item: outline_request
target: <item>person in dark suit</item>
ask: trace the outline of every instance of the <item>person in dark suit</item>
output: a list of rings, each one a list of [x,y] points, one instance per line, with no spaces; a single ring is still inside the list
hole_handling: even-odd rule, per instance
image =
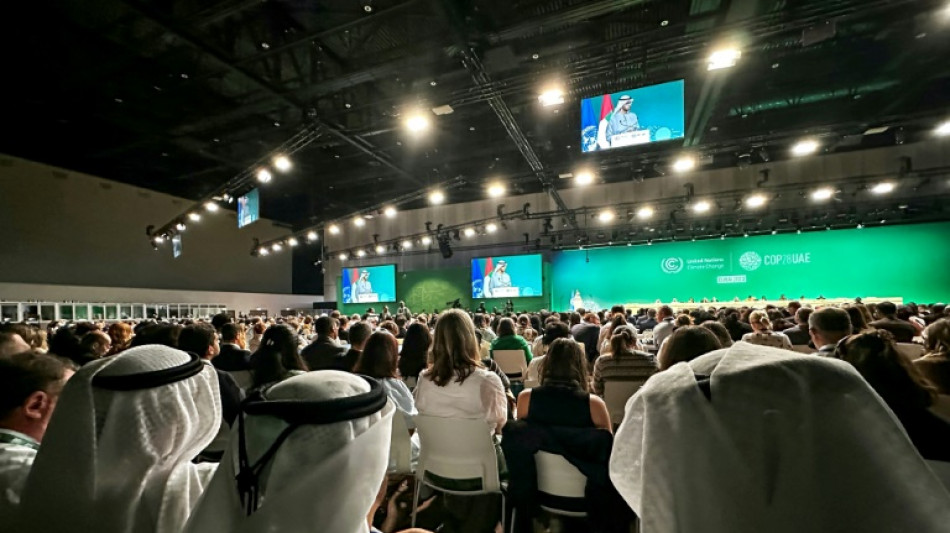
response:
[[[811,339],[808,329],[808,319],[813,311],[811,308],[802,307],[796,310],[795,317],[797,325],[782,331],[789,339],[793,345],[808,345]]]
[[[342,361],[339,361],[340,366],[335,369],[352,372],[362,352],[364,345],[372,333],[372,328],[369,323],[360,321],[353,323],[350,327],[349,334],[351,347],[342,357]]]
[[[600,327],[598,317],[593,313],[588,313],[583,316],[583,320],[571,328],[571,334],[576,342],[583,343],[586,357],[590,367],[599,354],[597,342],[600,334]]]
[[[884,318],[871,322],[869,325],[874,328],[881,329],[891,332],[897,343],[910,343],[917,332],[916,328],[909,322],[897,318],[897,308],[894,303],[885,301],[878,304],[877,308],[879,312]]]
[[[220,347],[217,335],[213,327],[208,324],[199,323],[188,326],[182,329],[178,339],[178,349],[195,354],[213,366],[213,360],[219,355]],[[243,392],[231,375],[226,372],[216,368],[222,404],[222,423],[230,427],[236,419],[240,409],[240,404],[243,398]]]
[[[314,328],[318,338],[302,350],[301,355],[310,370],[320,370],[327,369],[346,370],[344,357],[346,349],[337,343],[339,323],[336,319],[326,316],[321,316],[314,323]]]
[[[648,309],[645,316],[636,323],[636,325],[640,333],[641,333],[647,330],[652,330],[658,323],[656,316],[656,309]]]
[[[237,341],[240,330],[237,324],[231,323],[227,323],[221,327],[220,353],[210,361],[217,369],[229,372],[250,370],[250,360],[251,352],[239,347]]]

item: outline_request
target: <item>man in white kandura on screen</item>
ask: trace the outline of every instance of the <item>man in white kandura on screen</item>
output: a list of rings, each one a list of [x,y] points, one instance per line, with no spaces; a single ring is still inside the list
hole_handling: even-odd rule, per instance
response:
[[[486,285],[487,292],[486,297],[492,297],[494,290],[498,288],[511,287],[511,281],[510,276],[506,273],[507,265],[506,261],[500,260],[490,276]]]
[[[637,115],[631,111],[633,100],[629,95],[622,95],[609,119],[606,131],[606,137],[612,143],[613,136],[628,132],[632,132],[640,129]]]
[[[360,302],[360,297],[365,294],[369,294],[373,292],[371,284],[369,280],[369,272],[366,270],[362,270],[359,279],[353,287],[352,301],[356,302]]]

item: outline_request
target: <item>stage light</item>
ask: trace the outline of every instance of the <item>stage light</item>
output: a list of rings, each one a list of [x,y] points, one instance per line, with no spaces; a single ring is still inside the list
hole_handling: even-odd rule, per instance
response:
[[[809,155],[817,151],[819,145],[817,141],[808,139],[797,142],[791,149],[792,155],[799,156]]]
[[[407,240],[402,241],[401,245],[404,250],[411,249],[412,247],[412,241],[407,239]]]
[[[473,228],[468,227],[463,230],[464,235],[467,237],[471,237],[475,236],[476,232]]]
[[[335,224],[331,224],[328,228],[329,233],[333,235],[337,235],[340,234],[340,230],[341,231],[339,226]]]
[[[647,219],[651,218],[654,214],[654,209],[648,206],[640,208],[637,212],[637,217],[641,219]]]
[[[577,185],[584,186],[591,184],[594,180],[593,174],[586,171],[582,171],[575,175],[575,181]]]
[[[256,176],[257,180],[262,183],[267,183],[271,181],[272,175],[270,171],[264,168],[262,168],[257,171]]]
[[[735,65],[741,56],[741,51],[735,48],[723,48],[715,51],[709,56],[707,70],[712,71],[731,67]]]
[[[380,244],[375,247],[375,250],[377,254],[382,254],[384,253],[386,249],[385,246],[384,246]]]
[[[214,202],[213,201],[209,201],[204,204],[205,209],[210,212],[215,212],[219,210],[219,206]]]
[[[153,239],[153,241],[157,244],[161,244],[165,241],[164,240],[162,236],[155,236]]]
[[[288,171],[293,166],[287,156],[279,155],[273,158],[273,164],[276,169],[282,172]]]
[[[354,218],[353,222],[356,227],[364,227],[365,225],[365,220],[362,216],[358,216]]]
[[[192,221],[196,221],[194,222],[200,221],[201,217],[200,213],[194,212],[193,212],[188,214],[188,218]]]
[[[445,196],[443,192],[437,190],[432,192],[428,195],[428,199],[429,203],[435,205],[442,204],[445,200]]]
[[[186,229],[186,225],[182,222],[178,222],[176,225],[176,229],[179,231],[185,231]]]
[[[318,234],[314,231],[309,231],[307,234],[307,240],[310,241],[314,241],[318,239]]]
[[[696,161],[693,157],[689,156],[682,156],[675,161],[672,165],[672,170],[678,173],[682,173],[687,172],[694,169],[696,165]]]
[[[940,124],[935,128],[934,133],[938,136],[946,136],[950,135],[950,119]],[[950,12],[950,8],[948,8],[948,12]]]
[[[279,243],[274,243],[271,248],[272,248],[273,251],[277,252],[282,250],[282,245]]]
[[[264,256],[269,255],[270,252],[269,251],[266,247],[261,247],[258,251],[258,253],[259,255]]]
[[[711,204],[707,201],[702,200],[697,202],[693,204],[692,208],[694,212],[698,213],[702,213],[707,212],[711,208]]]
[[[745,199],[745,203],[747,207],[753,208],[757,208],[763,206],[768,200],[766,196],[762,194],[753,194]]]
[[[384,208],[383,213],[387,218],[393,218],[397,215],[397,210],[393,207],[392,206],[388,206]]]
[[[598,215],[598,221],[605,223],[609,222],[613,220],[615,216],[614,212],[610,210],[602,210]]]
[[[545,107],[557,105],[564,103],[564,95],[562,90],[555,88],[554,88],[543,91],[539,96],[539,102]]]
[[[342,261],[346,260],[347,258],[347,254],[345,253],[340,253],[338,256],[338,258]]]
[[[296,247],[299,243],[298,239],[292,237],[288,239],[287,244],[292,247]]]
[[[496,198],[504,196],[506,192],[506,188],[502,183],[494,182],[489,185],[487,190],[489,197]]]
[[[832,198],[835,192],[834,188],[828,187],[823,187],[813,191],[811,194],[811,198],[816,201],[824,201]]]
[[[432,241],[430,237],[426,236],[424,236],[423,238],[422,236],[421,243],[425,246],[426,246],[430,245]]]
[[[361,258],[365,256],[366,254],[366,252],[364,250],[360,249],[356,251],[356,256]]]
[[[428,129],[430,124],[429,119],[421,114],[416,114],[408,117],[405,122],[405,125],[408,130],[413,133],[419,133]]]
[[[875,185],[870,189],[872,193],[877,194],[886,194],[892,192],[895,188],[895,184],[892,182],[882,182]]]
[[[496,224],[494,223],[490,223],[486,225],[486,230],[488,233],[492,233],[496,232],[498,228]]]

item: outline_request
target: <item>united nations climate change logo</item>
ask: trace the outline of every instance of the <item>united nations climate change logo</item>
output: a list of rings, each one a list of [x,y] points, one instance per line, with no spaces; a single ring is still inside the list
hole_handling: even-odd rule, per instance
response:
[[[674,274],[679,272],[683,269],[684,263],[682,259],[678,257],[670,257],[662,260],[661,267],[664,272],[668,274]]]
[[[739,264],[744,270],[753,271],[760,267],[762,260],[760,256],[755,251],[749,251],[742,254],[739,258]]]

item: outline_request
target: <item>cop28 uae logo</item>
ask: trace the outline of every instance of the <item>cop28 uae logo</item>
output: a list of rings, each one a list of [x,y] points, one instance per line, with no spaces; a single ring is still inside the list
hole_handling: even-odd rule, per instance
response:
[[[661,267],[664,272],[668,274],[674,274],[679,272],[683,269],[684,263],[682,259],[678,257],[670,257],[662,260]]]
[[[744,270],[753,271],[759,268],[762,262],[761,258],[755,251],[749,251],[742,254],[739,258],[739,264]]]

